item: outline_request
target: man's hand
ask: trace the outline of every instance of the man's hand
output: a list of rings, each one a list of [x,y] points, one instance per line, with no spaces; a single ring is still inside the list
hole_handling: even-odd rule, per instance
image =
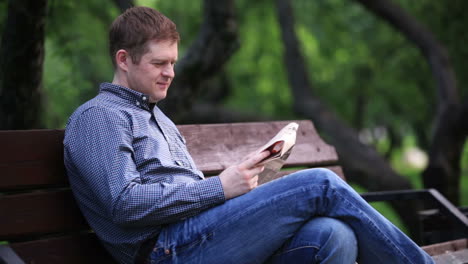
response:
[[[262,160],[270,155],[269,151],[265,151],[260,153],[253,153],[247,156],[246,160],[237,165],[232,166],[223,171],[219,176],[224,192],[226,199],[230,199],[238,196],[248,192],[258,186],[258,174],[264,170],[264,166],[257,164]]]

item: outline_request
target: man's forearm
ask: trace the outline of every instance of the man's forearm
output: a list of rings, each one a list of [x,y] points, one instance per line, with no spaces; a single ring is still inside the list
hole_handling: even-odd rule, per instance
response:
[[[219,177],[212,177],[204,180],[189,183],[173,184],[160,183],[148,184],[130,184],[121,194],[113,204],[112,215],[113,222],[123,226],[135,226],[158,225],[174,222],[197,214],[202,211],[225,201],[224,194]]]

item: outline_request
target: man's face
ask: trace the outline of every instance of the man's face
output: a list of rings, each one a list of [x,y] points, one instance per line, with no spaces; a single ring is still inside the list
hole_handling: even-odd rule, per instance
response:
[[[172,43],[169,41],[155,42],[157,41],[151,41],[147,44],[149,51],[142,56],[139,64],[134,64],[129,56],[128,58],[128,69],[126,73],[128,85],[128,87],[132,89],[148,95],[151,103],[157,102],[165,98],[169,87],[175,75],[174,70],[175,61],[177,61],[178,55],[177,43]]]

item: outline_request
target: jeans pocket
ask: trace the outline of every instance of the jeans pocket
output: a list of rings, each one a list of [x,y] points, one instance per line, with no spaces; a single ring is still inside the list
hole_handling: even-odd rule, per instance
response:
[[[172,250],[173,251],[175,255],[187,254],[187,252],[192,251],[190,250],[196,249],[205,242],[209,241],[213,235],[214,234],[212,232],[200,234],[195,238],[190,240],[184,241],[181,243],[173,245]]]
[[[156,249],[151,255],[151,264],[178,263],[187,263],[188,260],[190,264],[191,263],[203,263],[197,260],[201,260],[201,248],[205,242],[209,241],[213,234],[212,232],[194,235],[193,237],[186,237],[180,236],[175,239],[171,241],[171,239],[164,234],[161,240],[165,240],[160,243],[161,247]]]

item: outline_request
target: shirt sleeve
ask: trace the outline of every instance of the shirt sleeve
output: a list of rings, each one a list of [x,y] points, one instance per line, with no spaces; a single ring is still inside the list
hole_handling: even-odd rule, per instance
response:
[[[122,226],[136,226],[159,225],[172,222],[195,215],[204,210],[225,201],[224,193],[219,177],[215,176],[207,179],[182,183],[172,183],[160,182],[143,184],[134,160],[133,138],[130,124],[126,117],[110,109],[99,107],[91,107],[67,125],[64,143],[65,149],[65,163],[72,187],[76,197],[81,206],[101,215]]]

